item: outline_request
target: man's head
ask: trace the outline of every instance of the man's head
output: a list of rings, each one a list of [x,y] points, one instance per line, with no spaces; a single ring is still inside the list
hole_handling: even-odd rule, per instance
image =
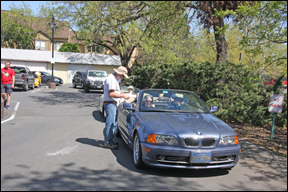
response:
[[[11,63],[10,61],[6,61],[5,64],[5,69],[8,69],[10,67]]]
[[[121,79],[125,77],[128,78],[129,78],[128,75],[128,70],[123,66],[121,66],[116,69],[114,68],[115,73],[116,71],[116,75],[117,79]]]
[[[144,102],[145,107],[151,107],[151,106],[153,103],[153,96],[151,95],[146,95],[144,98],[145,104]]]
[[[130,92],[133,92],[134,88],[134,87],[130,85],[127,89],[129,93]]]

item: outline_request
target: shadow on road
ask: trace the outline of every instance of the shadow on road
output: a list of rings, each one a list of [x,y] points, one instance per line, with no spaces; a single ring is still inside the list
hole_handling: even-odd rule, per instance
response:
[[[38,102],[45,105],[74,105],[78,107],[78,108],[89,107],[94,107],[98,108],[99,106],[99,101],[98,97],[102,96],[99,94],[85,94],[74,92],[52,91],[48,91],[50,92],[44,92],[40,94],[46,94],[42,96],[33,96],[35,95],[29,96]]]
[[[97,110],[92,112],[92,116],[93,116],[95,120],[102,122],[106,123],[105,122],[103,114],[100,113],[100,110]]]
[[[287,158],[284,157],[270,150],[260,146],[253,144],[248,141],[244,140],[240,140],[241,150],[240,159],[239,164],[240,162],[242,166],[248,167],[251,169],[256,170],[254,171],[259,172],[263,176],[259,177],[249,178],[252,180],[260,180],[264,181],[271,180],[286,179],[286,183],[287,181]],[[264,171],[264,168],[271,168],[269,169],[265,169],[268,171]]]

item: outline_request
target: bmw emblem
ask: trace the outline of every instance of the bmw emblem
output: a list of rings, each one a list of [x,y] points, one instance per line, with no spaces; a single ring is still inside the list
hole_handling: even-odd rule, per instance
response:
[[[199,131],[197,131],[197,135],[201,135],[203,134]]]

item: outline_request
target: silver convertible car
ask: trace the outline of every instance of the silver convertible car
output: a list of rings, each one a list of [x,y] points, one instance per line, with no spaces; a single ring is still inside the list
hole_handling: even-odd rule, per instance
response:
[[[211,106],[209,110],[204,102],[193,92],[189,91],[168,89],[143,89],[138,92],[136,98],[119,103],[118,108],[118,126],[115,132],[116,136],[122,137],[125,142],[133,151],[133,160],[135,168],[143,168],[147,166],[175,168],[196,169],[203,169],[218,168],[229,169],[235,166],[239,160],[239,155],[241,149],[238,138],[234,130],[227,124],[211,113],[218,111],[218,106]]]

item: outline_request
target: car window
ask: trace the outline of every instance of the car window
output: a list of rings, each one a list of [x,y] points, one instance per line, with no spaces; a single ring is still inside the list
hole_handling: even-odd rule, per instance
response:
[[[143,91],[139,99],[140,99],[140,111],[146,112],[153,111],[165,112],[169,111],[174,112],[188,112],[193,113],[191,112],[204,113],[210,113],[209,109],[207,107],[203,101],[194,93],[190,91],[173,90],[157,89],[150,89],[148,90],[143,90]]]
[[[89,70],[88,76],[99,77],[106,77],[106,72],[91,71],[90,72]]]
[[[13,69],[15,73],[26,73],[26,71],[24,67],[11,67],[9,68]]]

